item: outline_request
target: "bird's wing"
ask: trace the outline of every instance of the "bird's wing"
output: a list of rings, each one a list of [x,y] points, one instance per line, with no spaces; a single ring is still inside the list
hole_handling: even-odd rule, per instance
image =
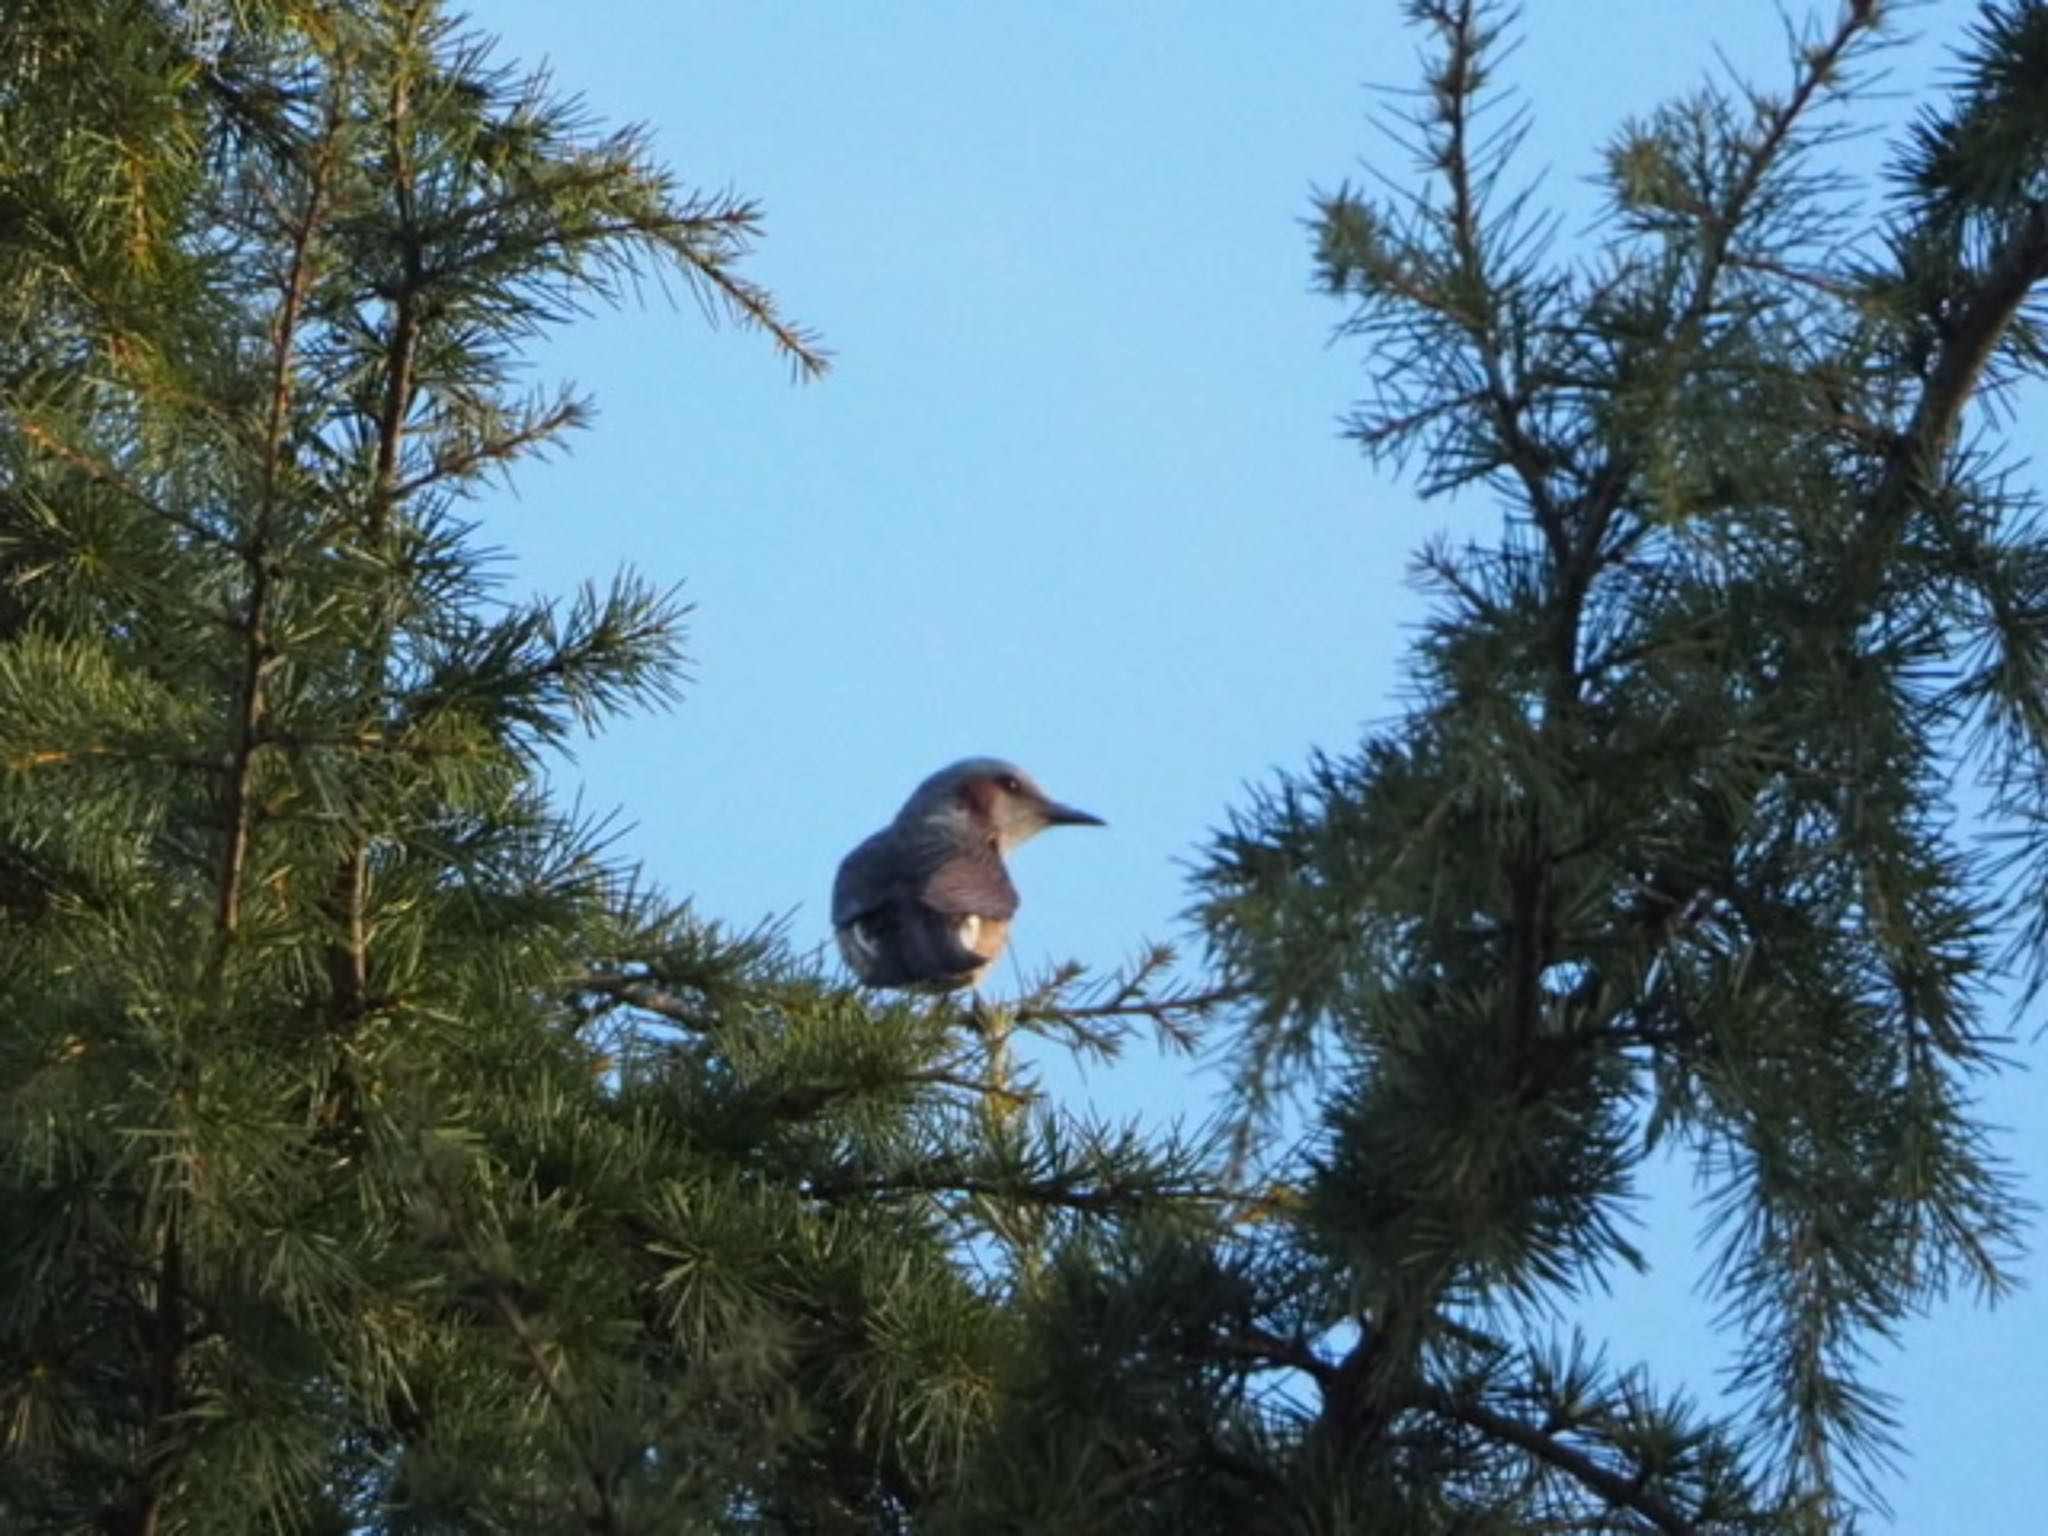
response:
[[[911,838],[894,831],[875,834],[853,850],[841,864],[834,883],[832,917],[844,958],[864,983],[877,986],[956,985],[969,984],[1001,950],[1019,900],[993,845],[963,850],[956,841]]]
[[[933,910],[947,915],[976,917],[1007,922],[1017,911],[1019,898],[993,845],[979,849],[955,853],[931,869],[918,892],[919,899]]]
[[[864,840],[841,862],[834,881],[831,918],[835,928],[842,928],[914,891],[914,881],[905,879],[900,860],[893,856],[888,833],[877,833]]]

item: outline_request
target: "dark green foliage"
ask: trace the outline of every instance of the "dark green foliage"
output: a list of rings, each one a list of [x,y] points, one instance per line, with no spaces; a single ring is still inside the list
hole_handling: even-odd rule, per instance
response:
[[[525,383],[521,348],[549,327],[646,282],[681,282],[815,372],[822,357],[734,268],[758,227],[750,205],[683,192],[632,133],[601,133],[540,81],[506,72],[430,3],[272,3],[194,8],[109,1],[8,7],[0,45],[0,1012],[0,1527],[19,1533],[866,1531],[898,1529],[947,1482],[982,1424],[1017,1328],[1002,1300],[1059,1237],[1197,1183],[1194,1159],[1053,1119],[948,1005],[875,1009],[789,957],[774,934],[733,935],[637,888],[601,836],[546,801],[537,771],[549,749],[677,686],[682,610],[629,575],[558,605],[509,603],[493,589],[468,506],[484,480],[580,423],[582,402]],[[989,1032],[1064,1029],[1069,977]]]
[[[1089,993],[1067,972],[1013,1004],[877,1003],[835,985],[768,932],[735,932],[650,892],[542,791],[548,752],[677,687],[683,611],[628,574],[552,605],[505,602],[471,522],[483,483],[581,423],[581,401],[526,384],[522,349],[551,327],[647,282],[680,281],[816,372],[821,357],[735,269],[758,225],[748,204],[684,192],[631,133],[604,133],[421,3],[25,3],[0,12],[0,1105],[0,1527],[27,1532],[623,1532],[1816,1533],[1850,1529],[1889,1450],[1869,1348],[1949,1291],[2003,1288],[2019,1205],[1969,1096],[1996,1058],[2001,961],[2038,975],[2048,887],[2048,546],[1976,403],[2040,370],[2037,291],[2048,276],[2048,7],[1988,6],[1947,104],[1907,132],[1882,206],[1830,175],[1827,118],[1884,22],[1868,0],[1800,39],[1785,90],[1711,89],[1626,128],[1609,149],[1601,242],[1575,247],[1504,179],[1520,125],[1492,104],[1507,12],[1480,0],[1415,0],[1436,52],[1410,128],[1421,188],[1323,201],[1318,262],[1373,361],[1358,437],[1436,492],[1490,497],[1506,520],[1495,545],[1424,554],[1436,601],[1401,721],[1262,789],[1215,840],[1197,878],[1214,984],[1162,992],[1160,952]],[[1559,1311],[1636,1258],[1625,1219],[1646,1161],[1669,1150],[1699,1172],[1737,1398],[1709,1409],[1560,1334]],[[1010,1060],[1016,1031],[1083,1053],[1235,1006],[1238,1163],[1227,1180],[1203,1146],[1060,1117]]]
[[[1227,1235],[1168,1227],[1086,1239],[1056,1262],[1014,1386],[952,1529],[1334,1533],[1840,1533],[1880,1499],[1892,1428],[1871,1349],[1950,1291],[2000,1292],[2025,1207],[1972,1108],[1972,1078],[1998,1065],[2001,955],[2037,966],[2043,925],[2043,546],[2031,496],[2005,472],[1972,404],[2040,369],[2033,310],[2048,270],[2046,7],[1988,7],[1950,105],[1910,131],[1892,203],[1862,199],[1826,166],[1837,108],[1880,36],[1881,6],[1857,3],[1798,37],[1785,89],[1712,88],[1627,127],[1608,150],[1604,223],[1578,244],[1505,181],[1522,120],[1502,113],[1492,79],[1511,14],[1482,0],[1418,0],[1407,9],[1435,46],[1406,134],[1421,185],[1323,200],[1319,268],[1369,353],[1373,392],[1353,424],[1370,453],[1417,472],[1424,493],[1486,496],[1505,516],[1492,546],[1427,549],[1419,566],[1438,603],[1412,657],[1413,698],[1400,721],[1255,793],[1198,870],[1198,918],[1242,1019],[1235,1041],[1243,1194]],[[1707,1285],[1734,1340],[1733,1394],[1710,1408],[1557,1337],[1561,1313],[1638,1258],[1627,1229],[1645,1166],[1668,1151],[1692,1164],[1706,1193]],[[2013,838],[2002,866],[1979,852],[1986,828]]]
[[[1970,1107],[1970,1078],[1994,1064],[2000,1021],[1988,998],[2002,934],[2040,925],[2040,544],[2031,501],[1963,424],[1973,398],[2039,368],[2031,309],[2048,267],[2042,126],[2048,11],[2033,3],[1988,7],[1952,105],[1913,130],[1893,205],[1858,203],[1825,166],[1829,110],[1878,36],[1881,7],[1857,4],[1803,37],[1785,90],[1710,89],[1624,129],[1607,154],[1608,210],[1598,246],[1572,246],[1503,179],[1520,128],[1490,85],[1506,11],[1470,0],[1410,7],[1438,49],[1412,127],[1420,190],[1325,200],[1318,258],[1371,353],[1374,393],[1354,425],[1374,455],[1419,468],[1424,491],[1486,493],[1506,514],[1497,547],[1429,550],[1421,566],[1440,603],[1414,657],[1415,700],[1402,723],[1263,791],[1212,848],[1199,913],[1225,977],[1257,999],[1238,1056],[1251,1125],[1295,1088],[1311,1091],[1321,1130],[1300,1168],[1300,1236],[1341,1298],[1308,1365],[1320,1391],[1300,1417],[1310,1497],[1325,1511],[1398,1496],[1402,1529],[1841,1530],[1890,1448],[1884,1396],[1865,1377],[1868,1346],[1954,1287],[2003,1288],[2020,1204]],[[1716,1293],[1739,1340],[1740,1418],[1725,1423],[1591,1367],[1527,1356],[1518,1341],[1560,1304],[1634,1258],[1625,1226],[1640,1167],[1661,1140],[1678,1143],[1706,1181]],[[2023,833],[2018,879],[2002,882],[1973,836],[1988,821]],[[1381,1529],[1376,1517],[1303,1514],[1300,1529]],[[1981,775],[2004,791],[1992,807],[1956,787]],[[1417,1447],[1440,1459],[1419,1492]]]

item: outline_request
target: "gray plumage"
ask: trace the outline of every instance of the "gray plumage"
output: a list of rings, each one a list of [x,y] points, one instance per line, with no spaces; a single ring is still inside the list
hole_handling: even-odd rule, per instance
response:
[[[972,757],[927,777],[914,791],[888,827],[864,840],[841,863],[834,884],[832,918],[842,955],[861,982],[876,987],[946,989],[977,984],[1004,947],[1019,900],[1002,859],[1008,851],[1051,825],[1102,825],[1100,818],[1052,800],[1020,769],[1000,759]]]

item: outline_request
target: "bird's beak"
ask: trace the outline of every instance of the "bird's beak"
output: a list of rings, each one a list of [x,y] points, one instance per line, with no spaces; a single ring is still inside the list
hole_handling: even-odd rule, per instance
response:
[[[1057,802],[1047,801],[1044,811],[1045,822],[1049,825],[1077,825],[1100,826],[1107,825],[1102,818],[1077,808]]]

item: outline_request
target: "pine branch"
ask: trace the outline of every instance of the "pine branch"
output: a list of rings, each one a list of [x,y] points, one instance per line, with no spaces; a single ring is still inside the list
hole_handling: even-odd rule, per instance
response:
[[[718,1021],[717,1013],[700,999],[672,990],[644,977],[607,971],[583,970],[564,977],[561,984],[567,992],[593,994],[664,1019],[694,1033],[709,1035],[715,1032]]]
[[[1976,278],[1958,317],[1945,328],[1945,337],[1932,360],[1909,423],[1887,457],[1846,582],[1856,612],[1861,613],[1872,602],[1886,562],[1904,534],[1909,517],[1924,504],[1941,481],[1943,463],[1956,438],[1965,409],[1976,396],[1984,374],[2033,290],[2048,280],[2048,202],[2031,203],[2020,226],[2005,238]]]
[[[182,1215],[175,1205],[166,1210],[159,1229],[152,1281],[155,1296],[138,1332],[146,1355],[146,1388],[138,1485],[128,1498],[102,1512],[98,1523],[105,1536],[156,1536],[172,1478],[179,1417],[186,1403],[183,1376],[185,1352],[190,1341],[186,1321],[186,1286],[181,1233]]]
[[[783,320],[771,294],[764,288],[738,276],[723,262],[706,261],[691,254],[691,272],[724,299],[732,310],[768,334],[783,352],[800,378],[812,379],[823,376],[831,367],[831,355],[812,332]]]
[[[300,214],[290,233],[289,257],[281,302],[272,330],[273,358],[261,482],[251,535],[240,552],[248,566],[249,586],[241,623],[244,640],[242,676],[221,811],[224,838],[218,880],[214,942],[208,965],[208,989],[217,991],[240,926],[241,889],[253,831],[254,809],[249,789],[265,711],[264,681],[270,662],[267,616],[273,577],[268,537],[276,513],[281,461],[291,400],[291,358],[314,277],[312,253],[339,123],[330,117],[327,135],[315,158]],[[102,1520],[110,1536],[154,1536],[176,1472],[171,1444],[185,1347],[183,1233],[187,1195],[181,1188],[169,1192],[161,1218],[156,1265],[156,1309],[149,1328],[152,1352],[140,1486],[131,1503]],[[191,1072],[185,1051],[179,1052],[172,1069],[181,1079]]]
[[[572,400],[565,400],[507,433],[485,437],[458,448],[436,451],[429,466],[418,474],[391,486],[387,498],[393,503],[404,503],[427,489],[449,482],[465,480],[487,465],[501,464],[559,435],[582,418],[582,407]]]
[[[1231,985],[1151,998],[1127,991],[1101,1003],[1069,1005],[1052,1002],[1028,1001],[1017,1006],[1011,1015],[1017,1023],[1145,1019],[1159,1026],[1178,1025],[1183,1018],[1203,1016],[1219,1008],[1252,996],[1252,989],[1243,985]]]
[[[1106,1059],[1115,1059],[1130,1038],[1129,1024],[1141,1020],[1151,1023],[1156,1041],[1175,1050],[1192,1050],[1197,1042],[1196,1027],[1222,1008],[1249,995],[1248,989],[1234,985],[1212,988],[1178,986],[1168,981],[1157,991],[1154,986],[1169,977],[1177,957],[1169,946],[1152,945],[1130,962],[1100,980],[1084,985],[1088,973],[1076,963],[1057,967],[1013,1003],[992,1006],[977,994],[967,1007],[977,1030],[985,1033],[994,1021],[1004,1028],[1019,1027],[1056,1041],[1067,1049]]]
[[[1208,1340],[1204,1346],[1220,1357],[1259,1369],[1279,1369],[1298,1372],[1326,1392],[1336,1384],[1343,1368],[1325,1359],[1304,1343],[1283,1338],[1257,1326],[1241,1326],[1234,1331]]]
[[[331,102],[321,138],[313,150],[300,209],[288,228],[284,281],[278,309],[271,320],[272,369],[267,398],[258,497],[250,533],[241,552],[247,570],[248,590],[238,627],[243,639],[242,669],[221,816],[225,837],[218,883],[216,968],[239,929],[243,879],[253,833],[254,807],[249,790],[266,714],[266,681],[274,661],[268,614],[278,573],[271,544],[279,509],[287,430],[292,407],[297,336],[316,278],[314,250],[324,216],[329,179],[333,175],[342,121],[338,102]]]
[[[1799,121],[1833,87],[1851,50],[1878,25],[1879,7],[1861,0],[1848,0],[1830,37],[1802,54],[1801,67],[1785,100],[1767,117],[1723,199],[1701,220],[1704,240],[1690,294],[1668,334],[1669,345],[1686,352],[1696,347],[1702,327],[1717,305],[1724,274],[1735,268],[1736,239],[1745,227],[1754,204],[1783,155],[1795,144]],[[1598,571],[1625,557],[1634,544],[1647,536],[1652,525],[1646,522],[1610,548],[1608,534],[1640,467],[1637,454],[1625,448],[1611,455],[1588,492],[1577,538],[1562,572],[1564,621],[1559,628],[1572,647],[1565,663],[1575,666],[1584,604]]]
[[[1469,144],[1472,118],[1494,35],[1481,24],[1491,0],[1460,0],[1453,6],[1437,10],[1435,24],[1451,33],[1451,46],[1435,87],[1445,133],[1441,167],[1451,190],[1449,246],[1459,285],[1473,309],[1465,325],[1484,373],[1484,395],[1505,460],[1519,480],[1534,522],[1560,558],[1565,551],[1566,524],[1552,493],[1548,476],[1553,454],[1530,435],[1523,422],[1529,403],[1511,388],[1509,363],[1499,333],[1496,297],[1502,291],[1489,262]]]
[[[1151,1192],[1130,1192],[1051,1181],[998,1182],[941,1166],[872,1177],[823,1177],[807,1182],[807,1193],[826,1201],[953,1195],[1049,1209],[1061,1209],[1101,1216],[1137,1213],[1155,1198]],[[1220,1193],[1190,1194],[1190,1198],[1222,1200]]]
[[[1414,1405],[1444,1415],[1565,1473],[1613,1509],[1631,1511],[1666,1536],[1699,1536],[1704,1528],[1644,1486],[1641,1478],[1624,1476],[1534,1425],[1491,1409],[1472,1398],[1437,1389],[1420,1388],[1411,1395]]]
[[[390,182],[397,213],[400,276],[391,300],[391,334],[383,359],[383,400],[374,424],[374,458],[361,531],[365,553],[380,561],[386,556],[410,414],[415,396],[414,372],[420,337],[421,250],[415,215],[415,162],[410,109],[410,67],[403,57],[432,12],[422,3],[407,16],[400,61],[393,66],[383,124],[390,152]],[[326,904],[342,937],[327,952],[334,1024],[345,1034],[359,1025],[366,1011],[370,987],[369,935],[366,908],[369,892],[369,832],[357,828],[329,887]],[[380,716],[394,623],[388,605],[379,602],[357,659],[362,711]]]
[[[421,1145],[417,1164],[420,1185],[430,1198],[445,1229],[454,1236],[465,1257],[472,1278],[485,1289],[492,1306],[523,1354],[577,1457],[595,1506],[582,1517],[598,1536],[626,1536],[614,1495],[615,1479],[597,1448],[594,1430],[561,1369],[474,1230],[467,1206],[446,1179],[432,1147]]]
[[[22,419],[17,426],[29,441],[67,462],[97,483],[107,486],[146,511],[203,544],[232,548],[234,541],[201,521],[190,517],[150,494],[138,483],[101,458],[90,453],[60,436],[47,424],[31,419]]]

